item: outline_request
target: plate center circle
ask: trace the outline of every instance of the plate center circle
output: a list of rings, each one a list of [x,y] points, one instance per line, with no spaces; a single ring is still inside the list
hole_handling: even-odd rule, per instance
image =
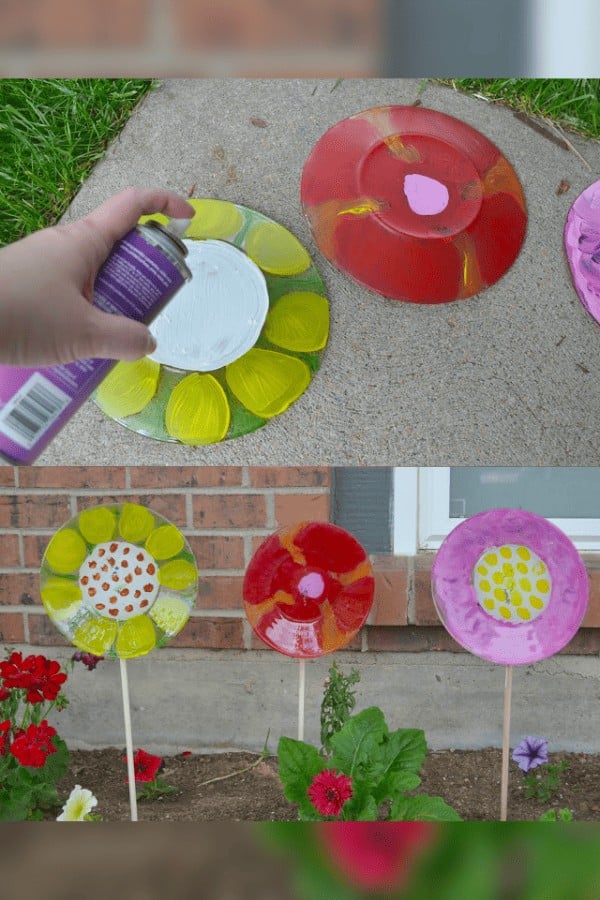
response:
[[[96,615],[120,621],[148,612],[157,596],[160,586],[158,578],[158,567],[151,555],[143,548],[125,541],[114,541],[98,544],[88,556],[80,568],[79,582],[84,602]]]
[[[469,158],[458,148],[447,142],[428,135],[403,134],[389,136],[375,145],[365,156],[359,169],[359,190],[361,197],[369,200],[375,208],[374,215],[388,228],[401,234],[421,238],[433,238],[442,239],[462,232],[477,218],[482,202],[482,186],[477,170]]]
[[[189,251],[186,262],[192,273],[192,280],[186,283],[149,327],[157,342],[157,349],[150,358],[169,367],[191,371],[207,372],[218,369],[241,357],[256,343],[265,321],[269,306],[268,288],[262,271],[243,251],[226,242],[217,240],[184,241]]]

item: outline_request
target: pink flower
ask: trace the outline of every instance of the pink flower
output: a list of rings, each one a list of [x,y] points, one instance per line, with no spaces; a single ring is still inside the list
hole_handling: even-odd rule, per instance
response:
[[[426,848],[431,845],[438,833],[434,824],[423,822],[328,822],[317,825],[319,836],[328,859],[353,886],[367,892],[397,889],[404,885],[417,860]]]
[[[322,816],[338,816],[346,800],[352,797],[352,779],[342,774],[337,775],[335,769],[326,769],[314,777],[307,791],[308,797],[315,808]]]

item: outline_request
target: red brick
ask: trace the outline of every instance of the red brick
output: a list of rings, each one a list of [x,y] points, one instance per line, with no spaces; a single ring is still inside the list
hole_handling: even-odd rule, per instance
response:
[[[16,467],[8,466],[4,466],[0,465],[0,487],[14,487],[16,483],[15,475],[17,471]]]
[[[30,642],[33,645],[50,646],[68,646],[69,642],[58,630],[46,614],[41,615],[27,614],[29,628]]]
[[[196,604],[199,609],[241,609],[243,605],[242,594],[243,576],[223,576],[203,577],[201,572],[199,584],[199,590]]]
[[[119,496],[93,496],[81,495],[77,497],[77,506],[78,512],[97,505],[112,505],[127,502],[140,504],[147,507],[152,511],[162,515],[177,526],[184,528],[187,523],[185,496],[181,494],[155,494],[153,495]]]
[[[431,569],[434,557],[433,553],[415,557],[414,588],[415,611],[413,624],[425,626],[440,626],[440,620],[432,600],[431,591]]]
[[[179,42],[188,47],[209,48],[281,50],[299,48],[314,50],[315,47],[345,47],[354,49],[358,45],[362,47],[377,44],[380,38],[382,9],[381,0],[305,0],[301,3],[291,2],[274,3],[270,0],[247,0],[242,4],[237,0],[173,0],[171,5],[176,17],[176,35]]]
[[[328,487],[330,483],[331,470],[327,467],[289,467],[249,467],[250,484],[254,487],[262,488],[277,487]]]
[[[266,504],[264,495],[248,494],[238,495],[201,495],[193,497],[193,516],[194,526],[198,528],[264,528],[266,524]]]
[[[126,485],[126,471],[124,467],[95,466],[87,467],[79,467],[75,466],[63,467],[48,466],[25,468],[19,471],[19,482],[20,488],[57,488],[64,489],[77,488],[81,489],[87,488],[105,491],[124,489]]]
[[[226,487],[242,486],[242,467],[193,466],[147,466],[147,467],[130,467],[131,487],[151,489],[165,488]]]
[[[18,536],[15,534],[5,534],[0,536],[0,567],[6,568],[20,566],[19,547]]]
[[[170,642],[169,647],[192,647],[200,649],[244,649],[243,632],[243,623],[241,619],[233,618],[212,618],[192,617],[181,632]]]
[[[405,627],[377,627],[367,626],[367,646],[369,651],[394,652],[418,652],[435,651],[466,652],[451,637],[443,627],[431,628],[423,628],[411,626]]]
[[[25,567],[30,568],[35,568],[40,565],[45,551],[52,537],[52,534],[26,534],[23,541],[24,549],[24,559]]]
[[[24,495],[16,494],[8,496],[0,496],[0,527],[7,528],[53,528],[63,525],[70,517],[70,505],[68,497],[61,495]]]
[[[25,642],[24,622],[23,614],[16,612],[5,612],[0,614],[0,641],[4,644],[17,643],[21,643]]]
[[[588,572],[589,584],[589,602],[588,609],[582,623],[582,627],[600,627],[600,570],[598,557],[594,556],[585,560]]]
[[[559,653],[559,655],[588,655],[597,656],[600,652],[600,630],[596,628],[580,628],[572,640]]]
[[[201,573],[215,569],[244,569],[244,542],[242,537],[226,536],[208,536],[189,536],[189,542]]]
[[[37,573],[30,573],[16,572],[13,574],[0,574],[0,605],[26,605],[41,604],[39,589],[39,577]]]
[[[406,558],[398,557],[377,557],[373,561],[375,580],[375,595],[373,607],[369,620],[369,624],[380,626],[406,625],[408,620],[408,566]]]
[[[151,0],[104,0],[101,4],[91,0],[80,0],[76,3],[66,0],[5,0],[0,6],[0,44],[20,48],[33,48],[41,46],[45,48],[100,47],[126,47],[142,43],[148,36],[149,15],[151,11]]]
[[[280,494],[275,496],[275,516],[278,527],[292,525],[304,521],[328,521],[330,512],[330,496],[326,494]]]

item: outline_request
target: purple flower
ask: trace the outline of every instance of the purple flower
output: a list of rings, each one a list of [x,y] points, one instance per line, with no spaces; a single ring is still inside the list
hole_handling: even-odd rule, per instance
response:
[[[97,656],[90,653],[84,652],[77,650],[72,657],[73,661],[77,662],[77,661],[81,662],[91,671],[95,669],[98,663],[105,658],[102,656]]]
[[[512,758],[518,765],[520,769],[527,773],[538,766],[548,761],[548,742],[545,738],[532,737],[530,736],[523,739],[513,752]]]

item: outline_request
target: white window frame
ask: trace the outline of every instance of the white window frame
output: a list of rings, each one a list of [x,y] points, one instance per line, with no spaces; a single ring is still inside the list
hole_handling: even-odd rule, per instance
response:
[[[465,518],[448,516],[450,485],[450,467],[403,467],[394,469],[394,515],[393,546],[395,555],[414,555],[420,550],[437,550],[448,533]],[[580,551],[600,551],[600,519],[557,518],[550,520],[566,534]]]

